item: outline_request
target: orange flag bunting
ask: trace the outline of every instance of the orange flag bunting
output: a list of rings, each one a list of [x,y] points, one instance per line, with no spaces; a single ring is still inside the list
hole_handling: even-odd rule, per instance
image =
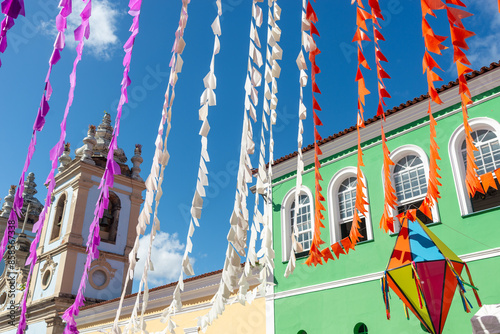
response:
[[[466,138],[466,172],[465,183],[469,194],[472,198],[477,192],[484,193],[477,170],[474,153],[477,149],[474,144],[471,134],[472,130],[468,122],[468,116],[467,105],[472,103],[472,98],[465,75],[473,70],[466,66],[471,64],[463,51],[468,49],[466,39],[474,35],[474,33],[465,29],[462,19],[473,16],[465,10],[444,5],[447,10],[447,15],[450,28],[450,32],[454,53],[454,59],[457,69],[459,84],[459,93],[461,98],[463,118],[464,130]],[[466,8],[466,5],[459,0],[447,0],[448,3]]]
[[[314,154],[315,168],[315,220],[313,238],[308,258],[305,263],[309,266],[319,264],[323,264],[322,259],[326,262],[330,259],[334,259],[329,249],[320,250],[320,246],[325,243],[321,238],[321,232],[320,228],[324,228],[323,220],[324,216],[322,212],[325,208],[321,202],[326,201],[321,193],[322,189],[320,182],[322,179],[320,171],[321,164],[319,158],[322,153],[319,147],[319,143],[322,139],[316,127],[323,125],[315,111],[321,111],[321,108],[315,97],[315,93],[321,94],[316,81],[316,74],[320,73],[320,69],[316,63],[316,56],[322,52],[316,46],[313,35],[320,35],[318,30],[314,25],[318,20],[317,16],[309,0],[306,12],[306,18],[309,22],[311,26],[311,38],[313,38],[312,48],[309,54],[309,59],[311,63],[312,101],[313,109],[315,148]]]
[[[495,180],[493,176],[492,172],[481,175],[480,177],[483,188],[485,192],[491,187],[497,190],[498,190]]]
[[[423,72],[426,73],[428,87],[429,101],[428,107],[430,135],[430,152],[429,175],[427,185],[427,195],[418,210],[427,216],[432,219],[431,209],[437,202],[440,197],[439,188],[441,184],[438,179],[442,177],[438,174],[439,167],[436,161],[441,160],[438,152],[439,148],[435,140],[436,136],[436,131],[435,127],[437,124],[432,114],[431,101],[437,104],[443,104],[436,89],[434,83],[443,80],[433,70],[436,68],[442,70],[429,52],[440,55],[442,50],[448,48],[442,44],[448,37],[436,35],[426,19],[427,14],[435,16],[433,10],[445,9],[446,5],[440,0],[421,0],[422,18],[422,32],[424,39],[425,50],[423,60]],[[411,210],[406,213],[410,220],[416,216],[416,210]]]
[[[391,97],[386,88],[383,79],[390,79],[390,77],[383,68],[381,62],[388,62],[387,58],[383,55],[379,42],[380,40],[385,41],[384,37],[377,27],[381,27],[377,19],[385,20],[384,19],[378,0],[369,0],[369,4],[372,10],[373,32],[375,44],[374,46],[375,54],[375,59],[377,67],[378,89],[378,94],[379,100],[377,110],[377,116],[382,118],[385,122],[385,114],[383,108],[386,104],[383,98],[389,98]],[[387,232],[389,231],[394,232],[394,219],[391,214],[397,205],[395,191],[392,185],[392,181],[390,175],[390,166],[394,164],[390,158],[390,153],[387,147],[383,124],[381,122],[381,129],[383,161],[384,183],[384,208],[382,217],[380,223],[380,228]]]

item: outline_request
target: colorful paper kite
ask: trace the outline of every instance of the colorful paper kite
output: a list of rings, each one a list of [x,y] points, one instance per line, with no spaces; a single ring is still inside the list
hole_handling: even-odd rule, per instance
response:
[[[464,284],[472,288],[475,294],[479,307],[481,304],[466,264],[438,238],[417,218],[410,214],[405,217],[387,268],[382,279],[382,287],[387,313],[387,318],[390,319],[388,288],[392,289],[421,322],[431,334],[441,334],[443,329],[457,285],[458,285],[465,310],[470,313],[471,304],[464,295],[465,291]],[[465,282],[460,275],[465,266],[471,284]]]

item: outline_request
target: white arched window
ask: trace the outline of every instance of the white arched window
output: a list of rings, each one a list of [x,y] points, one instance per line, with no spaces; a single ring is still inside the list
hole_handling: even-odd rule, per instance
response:
[[[398,205],[395,211],[393,212],[394,216],[411,209],[418,209],[422,203],[427,194],[427,186],[429,171],[429,161],[427,156],[423,150],[419,147],[414,145],[405,145],[398,148],[391,153],[390,157],[395,164],[392,168],[392,180],[396,195]],[[434,205],[432,209],[433,220],[429,219],[426,215],[417,210],[417,216],[423,223],[428,224],[439,221],[437,205]],[[396,231],[399,231],[399,226],[396,226]]]
[[[292,235],[296,230],[297,238],[297,251],[296,256],[298,257],[307,255],[311,245],[313,236],[314,216],[313,197],[309,189],[303,186],[298,196],[298,205],[295,200],[295,188],[289,191],[283,200],[281,212],[282,242],[282,257],[283,261],[288,261],[289,259],[292,243]],[[295,216],[297,220],[295,223]]]
[[[337,242],[344,238],[349,236],[352,224],[355,207],[357,178],[355,167],[348,167],[341,170],[335,174],[330,183],[328,188],[330,232],[331,243]],[[369,209],[369,205],[365,205],[368,213],[367,217],[360,215],[361,221],[359,224],[359,232],[364,236],[358,240],[360,242],[373,239]],[[368,202],[367,192],[365,192],[365,196]],[[363,178],[364,185],[368,184]]]
[[[454,132],[451,137],[449,145],[449,152],[461,213],[464,215],[498,206],[500,205],[500,191],[491,188],[484,194],[478,193],[471,199],[468,194],[465,186],[466,164],[466,146],[464,128],[462,124]],[[469,120],[472,131],[471,135],[474,143],[478,150],[473,152],[476,159],[477,170],[478,176],[494,171],[500,167],[500,145],[498,137],[500,133],[500,127],[497,121],[484,117]],[[496,179],[497,187],[500,183]]]

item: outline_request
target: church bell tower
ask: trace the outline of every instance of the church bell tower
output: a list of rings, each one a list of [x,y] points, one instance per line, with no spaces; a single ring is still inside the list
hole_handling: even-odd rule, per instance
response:
[[[56,186],[52,196],[52,204],[45,221],[38,249],[38,260],[35,266],[30,286],[30,296],[28,300],[28,325],[26,333],[63,333],[64,326],[60,316],[73,302],[83,274],[84,264],[87,256],[86,246],[90,225],[94,217],[94,211],[100,191],[98,187],[105,168],[109,144],[113,130],[109,113],[105,114],[99,127],[90,126],[87,135],[83,140],[84,145],[75,151],[75,158],[71,158],[69,143],[65,147],[64,152],[60,158],[59,171],[55,178]],[[99,302],[119,297],[127,278],[126,272],[129,265],[128,256],[133,247],[136,236],[136,226],[142,202],[142,195],[145,185],[139,174],[142,161],[140,144],[135,146],[131,169],[126,163],[128,159],[122,149],[116,149],[114,158],[121,168],[121,175],[115,175],[114,185],[110,192],[109,206],[100,222],[100,257],[92,262],[84,295],[87,304]],[[127,293],[131,291],[130,283]]]

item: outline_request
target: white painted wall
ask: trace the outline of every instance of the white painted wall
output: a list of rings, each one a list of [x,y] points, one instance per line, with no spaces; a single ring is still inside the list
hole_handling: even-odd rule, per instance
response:
[[[36,277],[35,288],[33,295],[33,301],[37,300],[54,295],[59,268],[60,268],[61,254],[60,254],[53,257],[53,261],[58,264],[53,271],[52,278],[48,287],[44,291],[42,288],[42,279],[41,268],[45,265],[46,261],[40,262],[39,270]]]
[[[47,325],[45,321],[42,321],[31,324],[29,324],[26,333],[29,334],[42,334],[47,332]]]
[[[107,261],[113,269],[117,269],[113,277],[109,283],[107,287],[101,290],[95,289],[87,282],[87,283],[84,295],[86,297],[109,300],[115,298],[120,297],[122,290],[122,283],[124,268],[124,263],[115,260],[107,259]],[[76,259],[77,263],[75,271],[75,278],[73,282],[72,290],[72,294],[76,295],[77,294],[81,278],[83,274],[84,265],[86,260],[87,254],[79,253]],[[89,276],[89,281],[91,278]]]

